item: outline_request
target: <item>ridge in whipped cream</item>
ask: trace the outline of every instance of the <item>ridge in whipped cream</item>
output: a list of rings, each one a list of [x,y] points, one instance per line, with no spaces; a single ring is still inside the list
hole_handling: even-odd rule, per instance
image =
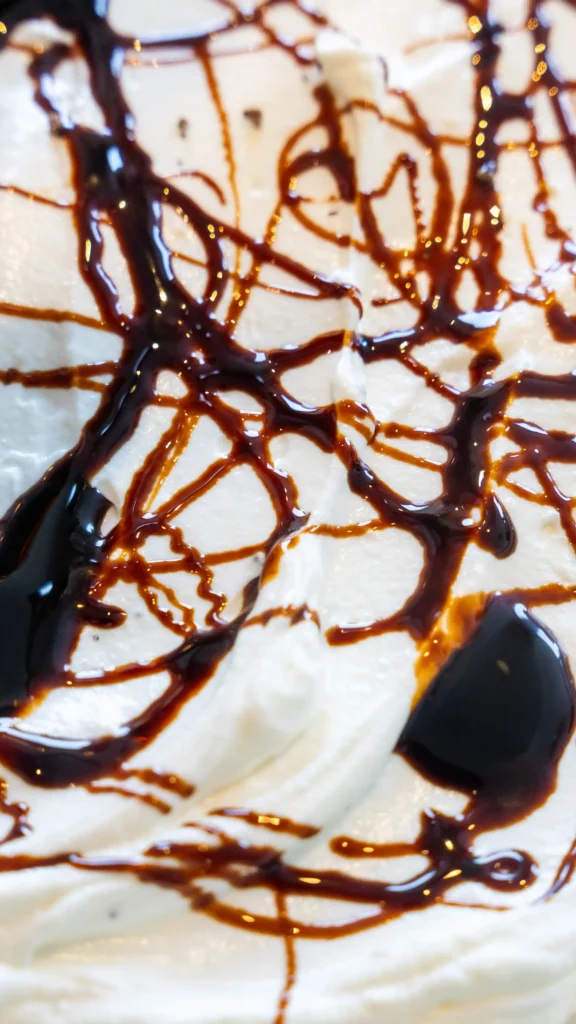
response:
[[[0,158],[0,225],[7,243],[0,259],[0,386],[7,402],[0,465],[0,827],[0,1014],[4,1023],[184,1024],[193,999],[198,1024],[412,1021],[566,1023],[576,1010],[574,896],[573,604],[576,588],[574,207],[576,170],[568,41],[576,32],[568,0],[413,0],[412,16],[378,0],[325,0],[316,9],[301,0],[134,3],[124,0],[12,0],[0,6],[0,115],[7,155]]]

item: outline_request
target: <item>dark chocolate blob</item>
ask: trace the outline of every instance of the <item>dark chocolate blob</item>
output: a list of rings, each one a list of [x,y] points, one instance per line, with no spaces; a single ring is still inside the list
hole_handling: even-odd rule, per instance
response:
[[[443,785],[473,793],[483,805],[489,803],[494,819],[515,820],[543,801],[554,783],[558,762],[574,726],[575,692],[567,660],[552,634],[522,605],[494,596],[468,643],[450,657],[413,711],[397,746],[415,767]]]

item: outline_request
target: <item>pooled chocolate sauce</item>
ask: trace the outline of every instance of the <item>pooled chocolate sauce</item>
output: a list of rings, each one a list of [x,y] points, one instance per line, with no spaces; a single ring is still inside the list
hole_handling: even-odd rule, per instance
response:
[[[104,554],[104,542],[99,532],[99,526],[108,506],[102,495],[82,482],[70,478],[69,463],[67,459],[48,474],[11,512],[2,531],[0,543],[0,616],[2,641],[0,645],[0,717],[9,717],[35,695],[34,684],[61,672],[76,637],[80,623],[90,621],[99,625],[116,625],[124,618],[121,612],[91,602],[87,592],[91,578]]]
[[[522,817],[544,801],[555,784],[557,765],[573,730],[576,694],[567,659],[548,630],[522,605],[500,596],[491,599],[476,629],[464,647],[452,654],[414,709],[399,740],[398,749],[417,769],[443,785],[474,795],[475,818],[488,813],[493,825]]]
[[[534,207],[561,264],[574,262],[576,248],[551,207],[532,110],[535,91],[546,88],[564,149],[576,171],[576,146],[566,107],[568,88],[548,55],[549,27],[541,0],[531,0],[527,24],[535,42],[534,73],[523,94],[509,95],[497,80],[502,31],[487,0],[454,0],[469,28],[474,79],[474,140],[436,136],[408,94],[398,94],[406,136],[427,152],[437,194],[431,221],[425,228],[420,214],[418,161],[408,152],[399,157],[379,189],[363,191],[341,126],[343,113],[325,84],[314,90],[315,116],[286,141],[278,170],[279,204],[306,230],[338,248],[353,246],[376,265],[416,311],[412,327],[377,337],[357,336],[351,342],[363,361],[394,360],[454,406],[447,428],[431,429],[370,422],[365,409],[351,402],[317,409],[296,401],[281,384],[282,374],[344,347],[345,331],[318,336],[299,348],[251,353],[236,343],[234,329],[265,266],[276,266],[315,303],[358,296],[276,249],[274,216],[263,238],[254,239],[226,219],[212,216],[174,182],[160,178],[139,144],[119,76],[125,59],[177,50],[202,62],[222,131],[233,188],[234,158],[209,48],[213,38],[248,24],[300,66],[315,62],[307,47],[278,36],[266,15],[281,0],[266,0],[249,14],[223,0],[230,22],[209,34],[136,41],[116,33],[107,19],[107,0],[3,0],[0,48],[13,46],[14,30],[27,19],[49,17],[73,39],[28,53],[36,101],[49,119],[55,145],[66,147],[72,161],[79,268],[99,310],[96,326],[119,335],[123,345],[119,362],[42,371],[1,371],[0,385],[94,389],[103,399],[75,447],[11,507],[0,526],[0,763],[36,786],[55,788],[72,784],[147,799],[124,788],[134,771],[124,763],[147,746],[211,677],[244,625],[264,624],[277,615],[320,622],[314,609],[279,608],[250,618],[262,581],[279,563],[282,542],[307,525],[293,480],[274,468],[269,443],[283,432],[297,432],[344,464],[350,489],[372,507],[368,525],[324,529],[341,537],[393,525],[409,532],[423,546],[424,564],[417,590],[394,616],[359,626],[343,623],[328,632],[329,643],[347,644],[400,628],[424,644],[449,604],[451,589],[466,549],[475,542],[500,560],[514,552],[517,538],[501,489],[555,510],[569,542],[576,551],[573,505],[549,474],[548,462],[576,463],[574,437],[512,419],[507,410],[517,396],[575,401],[576,377],[521,373],[506,381],[493,381],[501,357],[493,341],[509,283],[502,272],[501,217],[495,178],[502,149],[497,132],[511,119],[527,123],[537,190]],[[543,802],[555,785],[557,764],[574,727],[574,690],[567,662],[550,632],[533,616],[529,607],[574,599],[574,589],[551,585],[490,600],[474,634],[443,666],[413,711],[398,747],[419,771],[470,795],[467,811],[457,819],[426,810],[418,840],[409,844],[378,844],[340,837],[331,846],[342,858],[426,856],[429,866],[403,884],[369,881],[338,871],[311,872],[284,863],[281,849],[240,843],[217,827],[201,826],[209,841],[156,845],[138,863],[95,860],[65,852],[43,860],[20,855],[0,858],[2,872],[66,862],[82,870],[130,872],[145,882],[176,890],[198,911],[234,926],[283,937],[288,973],[276,1020],[281,1024],[296,973],[295,938],[332,938],[373,926],[409,910],[424,909],[466,879],[507,892],[531,884],[537,871],[529,853],[515,850],[476,857],[473,838],[483,829],[517,820]],[[185,541],[172,519],[233,465],[242,463],[254,470],[271,499],[277,522],[266,543],[220,554],[221,562],[259,554],[266,568],[245,587],[241,609],[231,621],[222,620],[222,597],[213,586],[213,563]],[[166,692],[116,734],[92,740],[45,737],[25,730],[24,713],[51,688],[120,682],[161,671],[170,675]],[[117,629],[125,616],[106,602],[106,592],[119,580],[134,586],[150,612],[175,635],[175,649],[147,665],[133,664],[80,680],[69,667],[79,635],[87,625]],[[174,401],[174,423],[134,477],[115,529],[102,533],[108,503],[90,481],[133,435],[143,410],[159,400],[155,384],[162,371],[173,371],[187,387],[186,397]],[[377,476],[338,430],[339,419],[353,423],[374,450],[427,469],[430,464],[385,442],[399,438],[432,442],[446,451],[441,497],[425,504],[406,501]],[[230,442],[230,452],[151,514],[148,502],[164,479],[167,450],[176,460],[200,415],[209,415]],[[156,578],[143,553],[144,544],[154,536],[167,539],[172,557],[155,566],[158,573],[194,572],[210,609],[200,629],[187,608],[180,622],[155,599]],[[80,57],[88,65],[92,93],[106,124],[100,133],[73,123],[59,110],[50,83],[63,61]],[[167,208],[183,216],[203,247],[206,282],[203,295],[193,298],[177,280],[162,232],[162,214]],[[316,167],[331,175],[336,199],[357,211],[361,232],[354,240],[315,222],[298,188],[298,177]],[[413,251],[398,250],[382,235],[374,208],[402,174],[407,176],[417,232]],[[419,347],[439,338],[473,349],[469,390],[460,393],[419,361]],[[289,914],[286,898],[309,895],[374,906],[374,913],[337,925],[311,925]],[[202,889],[204,878],[221,878],[238,890],[264,886],[275,894],[276,915],[250,916]],[[114,284],[103,270],[101,220],[113,229],[130,272],[136,305],[130,317],[122,311]],[[522,299],[542,307],[557,342],[576,342],[576,321],[541,280]],[[228,807],[216,813],[301,840],[313,837],[315,825]],[[221,397],[234,389],[249,394],[263,409],[261,430],[256,431]],[[465,191],[455,196],[444,150],[446,143],[468,151]],[[0,783],[0,811],[14,822],[5,843],[26,833],[27,807],[9,802],[6,784]],[[4,315],[87,322],[70,311],[27,309],[0,303]],[[463,268],[479,286],[475,310],[462,309],[457,297]],[[139,780],[185,798],[192,790],[175,776],[169,784],[149,772]],[[489,444],[500,430],[516,447],[493,468]],[[328,22],[306,4],[290,0],[314,31]],[[240,249],[248,266],[241,277],[227,263],[226,244]],[[541,490],[533,492],[511,477],[524,467],[533,471]],[[570,850],[554,884],[557,890],[571,878],[576,857]],[[213,315],[230,282],[234,285],[225,324]],[[260,109],[245,110],[245,131],[264,130]],[[429,297],[422,300],[414,282],[420,272],[430,280]],[[195,172],[222,201],[219,184]],[[165,812],[168,801],[151,795],[148,803]],[[453,222],[463,227],[450,243]]]

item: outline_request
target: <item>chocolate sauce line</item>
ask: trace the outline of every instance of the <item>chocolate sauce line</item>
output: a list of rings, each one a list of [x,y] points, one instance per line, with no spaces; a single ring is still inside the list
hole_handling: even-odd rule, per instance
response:
[[[222,808],[211,811],[212,816],[227,817],[245,821],[254,826],[258,826],[274,832],[288,834],[300,839],[308,839],[317,835],[320,830],[312,826],[296,822],[288,818],[262,813],[247,809],[237,808]]]
[[[80,390],[89,390],[101,393],[105,390],[105,384],[93,378],[114,374],[116,364],[109,361],[103,361],[98,364],[87,364],[74,367],[61,367],[51,370],[19,371],[15,369],[0,370],[0,383],[6,385],[17,383],[27,388],[65,389],[76,388]]]
[[[22,802],[9,801],[8,790],[8,785],[5,780],[0,779],[0,817],[6,817],[12,821],[12,825],[4,835],[0,837],[0,846],[4,845],[16,839],[22,838],[32,830],[28,820],[29,810],[28,805]]]
[[[487,490],[488,478],[485,470],[492,427],[499,421],[507,399],[507,385],[490,383],[467,392],[458,402],[453,420],[445,432],[437,431],[434,437],[447,448],[449,453],[446,465],[442,467],[444,490],[439,499],[426,505],[404,505],[366,464],[356,459],[348,466],[349,488],[372,504],[380,519],[389,525],[407,529],[422,542],[425,560],[418,588],[402,608],[392,618],[365,626],[333,627],[328,634],[331,643],[344,643],[396,629],[406,629],[420,640],[427,635],[444,607],[462,557],[473,536],[497,557],[505,557],[513,551],[516,543],[514,528],[503,507]],[[482,533],[472,518],[472,512],[483,505],[484,513],[480,521],[484,524],[489,520],[492,525],[491,531]]]

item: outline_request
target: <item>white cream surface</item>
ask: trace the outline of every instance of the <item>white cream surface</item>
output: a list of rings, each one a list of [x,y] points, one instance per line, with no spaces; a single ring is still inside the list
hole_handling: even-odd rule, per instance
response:
[[[414,697],[416,645],[407,632],[390,632],[347,646],[330,646],[324,632],[332,626],[370,622],[398,611],[417,585],[424,558],[418,540],[398,527],[338,539],[313,532],[316,524],[343,526],[369,521],[374,511],[349,491],[342,463],[297,434],[284,434],[271,445],[275,464],[296,480],[300,507],[310,515],[297,546],[285,546],[278,574],[263,584],[254,611],[307,604],[320,620],[246,625],[208,683],[133,764],[179,774],[196,788],[191,798],[176,798],[169,816],[111,793],[41,790],[6,772],[11,798],[30,804],[31,834],[0,849],[0,854],[42,856],[63,851],[136,860],[156,841],[204,834],[187,823],[221,824],[228,834],[251,844],[272,844],[305,870],[336,869],[360,877],[402,882],[424,867],[424,858],[343,860],[329,850],[330,838],[344,834],[375,843],[413,841],[424,807],[457,814],[466,799],[427,782],[393,752]],[[418,163],[422,232],[431,222],[436,197],[429,152],[401,125],[407,113],[395,90],[407,90],[434,133],[466,139],[474,135],[472,52],[464,9],[446,0],[322,0],[333,30],[320,30],[288,2],[270,8],[269,20],[284,39],[313,39],[319,65],[300,65],[251,26],[214,36],[209,48],[236,165],[234,184],[205,67],[196,59],[128,62],[122,80],[140,141],[158,173],[190,192],[215,216],[262,237],[276,206],[278,158],[288,137],[315,115],[314,86],[327,81],[340,107],[355,99],[372,102],[388,119],[356,106],[343,122],[362,191],[376,188],[401,152],[409,151]],[[530,851],[539,866],[539,879],[524,892],[503,895],[470,882],[450,891],[447,901],[344,938],[296,942],[297,975],[285,1013],[288,1024],[566,1024],[576,1012],[576,887],[571,883],[549,902],[541,902],[576,835],[576,747],[571,740],[561,763],[557,791],[526,820],[477,839],[478,853],[510,848]],[[0,874],[0,1024],[273,1024],[286,977],[283,941],[223,925],[192,909],[181,897],[123,874],[89,872],[63,866]],[[43,369],[118,359],[120,339],[98,328],[98,310],[78,270],[68,153],[35,103],[24,51],[9,48],[0,55],[0,303],[36,309],[62,309],[94,320],[94,327],[0,314],[0,369]],[[315,271],[355,287],[364,314],[347,298],[314,302],[287,293],[307,287],[267,265],[235,329],[239,344],[259,351],[299,345],[330,330],[360,330],[371,335],[408,328],[416,321],[415,308],[394,293],[386,275],[357,250],[320,238],[283,210],[273,244]],[[573,371],[573,347],[553,340],[540,307],[521,298],[539,272],[570,312],[576,310],[572,269],[558,264],[532,203],[537,186],[526,148],[506,151],[499,167],[505,273],[512,290],[498,299],[499,379],[526,369],[554,375]],[[28,388],[11,382],[0,390],[0,502],[2,512],[74,443],[100,400],[93,391]],[[347,347],[284,376],[286,390],[315,406],[350,398],[367,404],[375,420],[436,429],[450,422],[453,405],[398,361],[364,363]],[[558,583],[576,586],[576,558],[555,512],[503,487],[501,496],[518,531],[518,550],[502,561],[470,542],[452,596]],[[179,525],[203,554],[263,543],[276,526],[269,496],[250,467],[237,466],[180,516]],[[94,737],[118,730],[163,691],[168,681],[163,673],[116,684],[54,691],[26,718],[26,729],[57,736]],[[159,623],[129,584],[118,584],[106,599],[127,611],[126,623],[113,631],[84,630],[71,667],[77,675],[153,659],[175,647],[175,635]],[[230,21],[230,7],[215,0],[112,0],[111,21],[134,39],[215,29]],[[120,508],[130,480],[173,417],[170,407],[150,406],[133,436],[93,482]],[[506,31],[499,72],[509,91],[523,90],[533,54],[524,0],[494,0],[493,9]],[[362,458],[405,499],[422,503],[441,492],[441,474],[375,452],[344,423]],[[228,450],[228,441],[205,416],[154,501],[160,504]],[[57,104],[77,122],[98,128],[103,120],[90,95],[86,68],[75,58],[56,71]],[[329,230],[361,237],[353,207],[333,199],[334,182],[313,170],[298,186],[316,199],[309,215]],[[407,184],[401,177],[377,212],[387,244],[410,251],[416,234]],[[419,349],[420,362],[458,390],[468,389],[472,347],[438,340]],[[378,907],[313,898],[288,897],[290,917],[327,927],[376,913]],[[308,841],[262,831],[238,819],[218,820],[210,811],[235,806],[309,823],[322,831]],[[561,223],[574,228],[576,181],[561,148],[546,149],[547,172]],[[521,399],[517,415],[545,427],[576,431],[576,409],[568,403]],[[231,619],[243,587],[262,567],[258,554],[214,568]],[[567,3],[550,0],[557,60],[567,62],[576,38],[576,15]],[[537,609],[576,666],[573,604]],[[274,917],[273,896],[265,890],[230,891],[221,883],[206,883],[225,902]],[[183,220],[173,213],[162,224],[168,247],[200,260],[200,244]],[[133,299],[126,267],[110,233],[104,260],[129,315]],[[195,576],[170,582],[202,623],[205,609]],[[193,296],[203,293],[205,271],[175,256],[174,271]],[[29,22],[18,31],[17,41],[45,45],[60,34],[49,22]],[[463,193],[466,149],[446,146],[454,194]],[[398,447],[440,464],[447,453],[428,441],[397,442]],[[576,474],[563,465],[550,467],[565,494],[576,496]],[[542,135],[558,139],[551,111],[542,102],[535,115]],[[475,284],[462,272],[461,308],[475,309]],[[202,179],[184,175],[193,170],[210,175],[223,191],[224,204]],[[175,396],[184,385],[167,373],[158,387]],[[60,207],[37,203],[9,186],[55,201]],[[243,113],[253,108],[263,112],[259,129]],[[238,408],[255,413],[246,396],[237,395]],[[213,313],[225,320],[229,294]],[[527,233],[537,273],[530,264],[522,231]],[[425,298],[428,281],[418,278],[413,285]],[[398,302],[372,306],[382,296]]]

